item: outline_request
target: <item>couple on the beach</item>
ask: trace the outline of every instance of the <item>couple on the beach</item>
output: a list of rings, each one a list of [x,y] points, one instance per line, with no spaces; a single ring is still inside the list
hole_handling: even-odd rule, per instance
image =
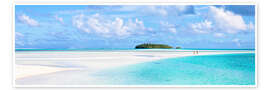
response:
[[[199,51],[193,51],[193,54],[198,54]]]

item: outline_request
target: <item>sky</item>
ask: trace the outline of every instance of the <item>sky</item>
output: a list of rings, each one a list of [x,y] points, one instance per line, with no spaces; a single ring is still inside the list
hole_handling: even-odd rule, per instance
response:
[[[255,49],[255,5],[15,5],[15,49],[25,49],[29,48],[34,49],[109,49],[130,49],[135,47],[136,45],[144,43],[165,44],[175,47],[179,46],[183,48],[214,49]]]

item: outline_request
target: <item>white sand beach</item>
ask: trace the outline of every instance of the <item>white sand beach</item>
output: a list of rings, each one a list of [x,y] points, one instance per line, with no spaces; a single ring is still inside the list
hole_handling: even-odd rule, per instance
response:
[[[34,75],[46,74],[60,71],[71,70],[75,70],[72,68],[65,68],[51,67],[43,66],[27,65],[16,65],[16,78],[22,78]]]
[[[99,71],[103,69],[107,69],[133,64],[146,62],[163,59],[170,58],[187,56],[202,55],[218,54],[241,53],[254,53],[254,51],[244,51],[246,50],[240,51],[199,51],[199,53],[194,55],[193,51],[189,50],[179,50],[175,51],[167,50],[168,51],[160,50],[143,50],[131,51],[126,50],[128,51],[28,51],[16,52],[15,61],[15,76],[16,80],[28,77],[42,75],[47,74],[64,71],[75,70],[83,70],[85,69],[90,70],[93,72]]]

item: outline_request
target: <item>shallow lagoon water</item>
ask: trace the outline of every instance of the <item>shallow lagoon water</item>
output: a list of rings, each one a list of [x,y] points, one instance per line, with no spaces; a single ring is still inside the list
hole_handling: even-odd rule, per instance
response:
[[[255,85],[255,53],[244,53],[242,54],[234,54],[212,55],[190,56],[186,57],[165,59],[157,61],[143,63],[126,66],[102,71],[90,75],[96,77],[96,79],[100,80],[106,85]]]
[[[73,70],[63,71],[59,72],[33,76],[16,80],[16,84],[21,85],[255,85],[255,53],[243,53],[241,54],[228,54],[206,55],[190,56],[175,58],[164,59],[155,61],[148,62],[129,65],[116,68],[107,69],[95,72],[87,67],[79,70]],[[66,64],[70,67],[69,63]],[[69,62],[75,62],[74,60]],[[110,61],[106,63],[111,63]]]

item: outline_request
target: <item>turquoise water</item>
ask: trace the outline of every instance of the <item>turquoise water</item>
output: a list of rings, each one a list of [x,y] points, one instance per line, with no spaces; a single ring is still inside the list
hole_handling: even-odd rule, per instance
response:
[[[178,50],[250,50],[248,51],[252,50],[256,50],[254,49],[215,49],[201,48],[185,48],[181,49]]]
[[[143,63],[122,67],[112,69],[95,73],[94,76],[98,78],[99,80],[103,80],[105,84],[122,85],[255,85],[255,53],[244,53],[242,54],[235,54],[213,55],[208,55],[196,56],[177,58],[166,59],[157,61]]]

